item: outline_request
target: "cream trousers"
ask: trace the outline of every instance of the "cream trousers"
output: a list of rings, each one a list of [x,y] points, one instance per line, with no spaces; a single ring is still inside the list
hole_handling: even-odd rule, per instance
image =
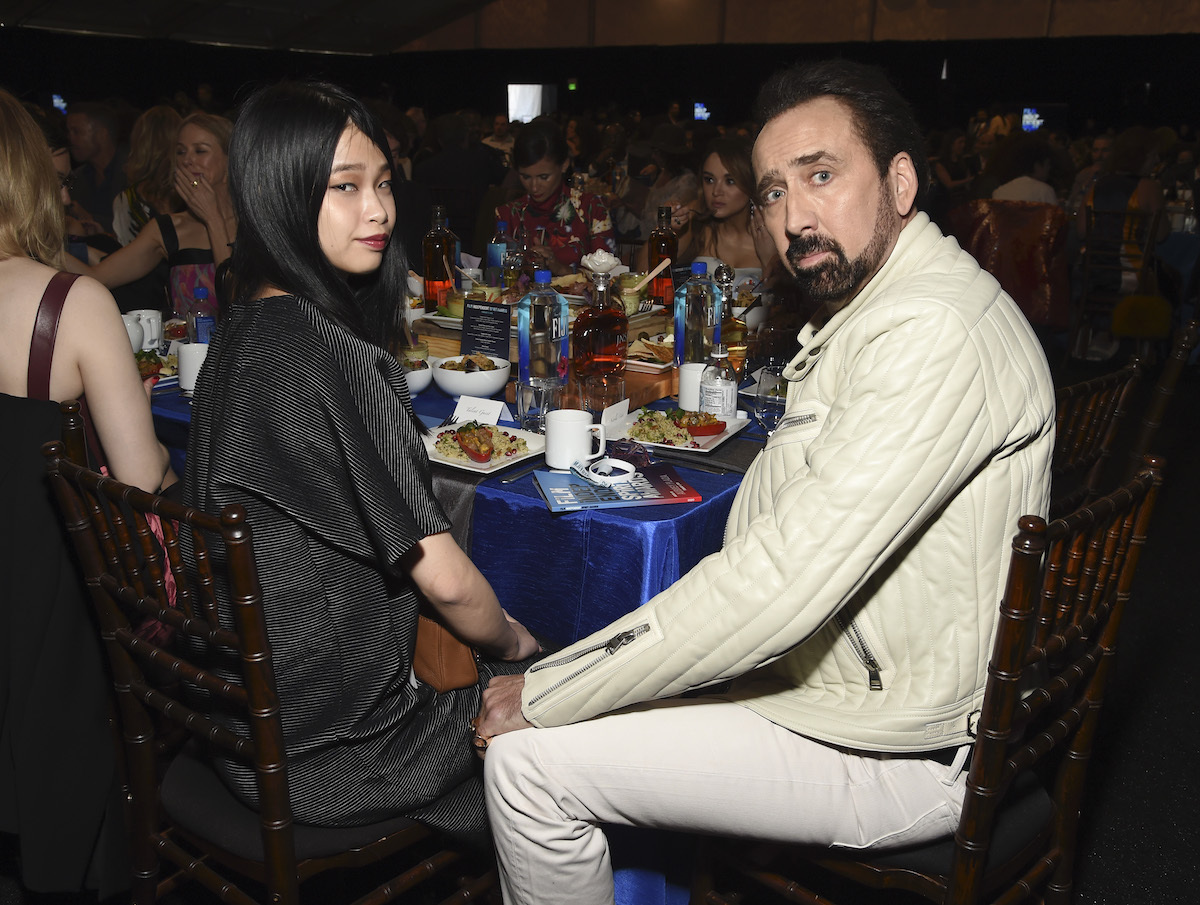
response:
[[[641,705],[575,725],[515,732],[494,738],[485,761],[486,794],[506,905],[600,905],[614,901],[607,839],[599,825],[606,823],[781,841],[881,849],[950,835],[958,823],[965,787],[965,746],[950,766],[919,757],[862,756],[810,740],[778,726],[746,708],[718,698],[694,698]]]

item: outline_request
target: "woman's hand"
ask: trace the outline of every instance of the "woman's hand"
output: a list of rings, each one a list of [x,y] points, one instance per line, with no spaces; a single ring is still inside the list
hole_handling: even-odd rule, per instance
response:
[[[203,174],[194,179],[191,175],[177,169],[174,178],[176,191],[187,206],[192,215],[206,225],[220,222],[225,218],[215,189]]]
[[[781,265],[781,261],[774,240],[766,228],[760,206],[753,205],[750,214],[750,231],[766,284],[770,287]]]
[[[515,654],[504,658],[506,661],[513,662],[522,660],[540,653],[542,649],[540,644],[533,637],[526,627],[510,615],[507,611],[502,609],[504,617],[517,636],[518,646]]]
[[[678,201],[671,201],[671,226],[678,233],[685,231],[689,228],[692,217],[696,215],[698,211],[689,205],[685,205]]]
[[[219,265],[229,257],[231,244],[236,235],[236,223],[228,195],[223,186],[220,191],[201,173],[196,177],[177,169],[175,175],[175,185],[177,193],[186,204],[191,215],[205,226],[215,263]]]
[[[560,261],[549,246],[538,244],[531,244],[530,249],[536,259],[535,268],[540,269],[549,269],[554,276],[561,276],[570,272],[569,266]]]
[[[81,205],[73,201],[66,209],[67,234],[75,236],[92,236],[106,234],[104,229]]]

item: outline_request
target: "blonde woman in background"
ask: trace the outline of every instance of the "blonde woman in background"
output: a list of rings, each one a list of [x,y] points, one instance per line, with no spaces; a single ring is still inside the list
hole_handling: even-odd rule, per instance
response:
[[[175,191],[175,146],[183,118],[172,106],[158,105],[147,110],[136,120],[131,133],[129,154],[125,167],[128,188],[115,199],[113,205],[113,219],[114,233],[122,246],[129,245],[145,225],[155,216],[177,211],[182,205]]]
[[[108,682],[100,660],[99,641],[46,479],[41,444],[60,437],[60,401],[86,397],[95,431],[113,474],[122,481],[154,492],[169,473],[167,454],[155,438],[149,404],[119,312],[109,292],[93,279],[81,278],[68,287],[47,354],[32,356],[31,347],[39,314],[51,319],[51,283],[61,287],[66,195],[41,131],[16,99],[0,89],[0,424],[0,507],[7,514],[0,531],[0,825],[19,839],[22,880],[27,889],[49,893],[76,893],[88,886],[112,893],[128,882],[127,867],[104,855],[122,849],[124,834],[117,772],[109,727]]]
[[[179,213],[159,215],[149,222],[129,245],[100,260],[94,267],[76,266],[75,261],[67,261],[73,270],[93,276],[109,288],[123,286],[150,273],[160,261],[166,260],[170,268],[170,301],[174,316],[185,317],[190,313],[216,315],[218,306],[215,279],[215,266],[228,258],[237,227],[227,185],[227,158],[232,123],[225,118],[205,113],[193,113],[182,121],[175,142],[174,189],[187,207]],[[201,286],[208,290],[208,302],[197,304],[194,291]]]

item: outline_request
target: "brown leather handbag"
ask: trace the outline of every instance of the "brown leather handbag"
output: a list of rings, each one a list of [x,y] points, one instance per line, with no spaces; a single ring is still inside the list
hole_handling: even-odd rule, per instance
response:
[[[414,672],[419,680],[441,692],[471,687],[479,683],[479,677],[475,651],[457,638],[437,620],[419,614],[413,664]]]

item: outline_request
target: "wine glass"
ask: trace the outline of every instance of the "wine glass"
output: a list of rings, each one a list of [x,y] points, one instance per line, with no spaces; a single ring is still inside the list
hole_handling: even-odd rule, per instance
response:
[[[756,418],[769,437],[773,434],[783,416],[786,404],[787,382],[783,376],[784,364],[769,363],[760,370],[756,391],[754,413]]]

